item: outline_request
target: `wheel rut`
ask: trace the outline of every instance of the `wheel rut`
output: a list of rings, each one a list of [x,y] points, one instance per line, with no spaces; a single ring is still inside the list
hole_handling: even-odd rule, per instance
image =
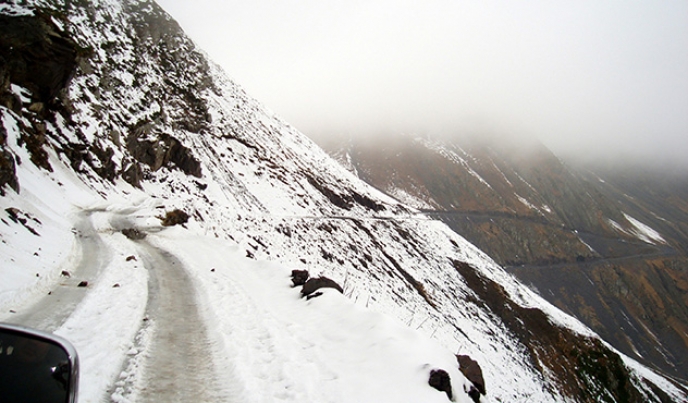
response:
[[[221,392],[217,385],[217,378],[212,357],[212,350],[204,323],[198,311],[195,289],[180,260],[169,252],[158,248],[144,240],[137,242],[143,262],[149,273],[149,297],[146,316],[149,320],[151,334],[150,341],[147,347],[141,375],[141,387],[137,401],[146,402],[214,402],[222,400]]]

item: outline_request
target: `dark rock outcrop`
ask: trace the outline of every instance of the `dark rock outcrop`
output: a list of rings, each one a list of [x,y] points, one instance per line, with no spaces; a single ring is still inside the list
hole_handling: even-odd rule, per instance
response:
[[[485,396],[486,392],[485,383],[480,365],[468,355],[457,355],[457,360],[459,364],[461,371],[466,378],[473,383],[481,394]]]
[[[446,371],[441,369],[440,369],[430,371],[429,385],[438,390],[446,393],[450,401],[453,399],[453,395],[450,377]]]
[[[34,101],[49,105],[58,94],[68,83],[74,74],[77,63],[77,45],[51,21],[51,16],[37,11],[35,16],[14,16],[0,15],[0,73],[9,74],[9,81],[31,91]]]
[[[129,159],[123,159],[122,161],[121,174],[122,178],[128,183],[137,188],[141,188],[141,182],[143,179],[143,171],[138,163]]]
[[[161,223],[164,227],[165,226],[183,225],[188,222],[189,216],[187,213],[179,209],[175,209],[166,213],[165,217],[160,217]]]
[[[129,228],[121,230],[121,233],[131,240],[140,240],[145,238],[146,237],[146,233],[134,228]]]
[[[12,153],[2,147],[3,141],[0,144],[0,196],[5,196],[5,187],[8,186],[18,192],[19,192],[19,184],[16,175],[15,159]],[[0,123],[0,130],[5,129]],[[1,132],[0,137],[2,137]]]
[[[149,166],[151,170],[156,171],[162,167],[177,168],[186,174],[201,178],[202,175],[201,164],[193,155],[191,151],[175,138],[166,134],[162,134],[152,137],[147,133],[151,131],[150,125],[145,124],[133,130],[126,140],[126,145],[128,150],[134,159]]]
[[[486,395],[485,383],[480,365],[468,355],[457,355],[456,357],[459,364],[459,369],[463,374],[473,385],[467,392],[474,402],[478,403],[480,399],[480,395]]]
[[[377,212],[385,210],[385,207],[368,197],[352,191],[350,194],[340,194],[325,184],[311,176],[306,176],[309,183],[333,204],[341,209],[350,210],[357,204],[366,208]]]
[[[337,290],[341,293],[343,293],[343,289],[333,280],[326,277],[321,276],[317,278],[311,278],[305,282],[301,292],[302,296],[309,296],[319,289],[324,288],[333,288]]]
[[[552,323],[547,315],[540,309],[523,307],[511,300],[502,286],[483,276],[474,268],[465,262],[453,261],[454,266],[477,296],[476,302],[500,317],[506,327],[527,349],[527,354],[532,366],[543,373],[548,372],[561,374],[560,391],[576,401],[585,402],[599,401],[599,395],[610,396],[602,401],[645,402],[642,392],[633,383],[628,369],[619,355],[606,346],[599,339],[582,336],[570,329],[561,327]]]
[[[36,224],[40,226],[41,222],[35,218],[14,207],[10,207],[5,209],[5,211],[10,219],[14,222],[23,226],[27,230],[34,235],[39,236],[41,235],[31,226]]]
[[[305,284],[309,277],[309,272],[306,270],[292,270],[291,276],[292,278],[292,282],[294,287],[299,286],[301,286]]]
[[[23,111],[32,116],[31,123],[22,134],[19,142],[25,145],[31,156],[31,160],[38,166],[51,172],[51,168],[44,147],[46,143],[44,120],[54,111],[63,109],[56,97],[68,84],[75,72],[79,53],[78,48],[65,32],[61,31],[54,23],[51,16],[37,10],[33,16],[22,16],[0,15],[0,105],[20,116]],[[0,122],[0,195],[4,195],[4,188],[8,186],[19,192],[19,185],[15,172],[15,159],[12,153],[6,149],[6,137],[4,122]],[[12,91],[11,84],[25,88],[32,100],[24,105],[19,97]]]

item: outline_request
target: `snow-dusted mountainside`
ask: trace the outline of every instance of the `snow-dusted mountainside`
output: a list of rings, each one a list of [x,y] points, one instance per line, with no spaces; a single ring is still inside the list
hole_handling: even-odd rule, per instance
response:
[[[562,313],[515,280],[485,254],[442,224],[374,189],[343,168],[307,138],[250,97],[202,54],[163,10],[151,1],[45,1],[0,3],[0,85],[0,175],[2,214],[0,225],[0,319],[58,332],[75,344],[82,361],[80,401],[343,401],[448,401],[609,402],[687,401],[686,386],[661,376],[618,353],[578,321]],[[294,268],[329,277],[342,286],[343,294],[328,288],[318,297],[306,301],[292,285],[288,275]],[[456,354],[469,356],[481,366],[487,394],[475,394],[476,370],[465,362],[460,369]],[[452,381],[448,394],[428,386],[432,372],[442,368]],[[185,227],[169,225],[187,216]]]
[[[557,306],[579,318],[614,346],[628,355],[685,381],[688,365],[683,358],[688,352],[688,278],[684,269],[688,264],[688,237],[684,228],[688,218],[688,210],[685,206],[685,175],[656,174],[631,165],[621,173],[608,170],[596,174],[587,169],[568,166],[538,142],[511,143],[505,139],[480,139],[465,137],[438,139],[404,136],[391,143],[350,139],[343,145],[323,144],[348,169],[391,196],[420,208],[427,214],[443,221]]]

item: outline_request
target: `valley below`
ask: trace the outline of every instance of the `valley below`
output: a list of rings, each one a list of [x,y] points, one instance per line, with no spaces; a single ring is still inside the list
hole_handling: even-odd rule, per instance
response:
[[[630,167],[624,170],[603,170],[598,175],[585,168],[570,167],[541,146],[509,148],[499,144],[471,140],[435,141],[407,136],[395,145],[350,141],[346,147],[322,143],[348,169],[386,193],[414,205],[427,216],[440,220],[484,251],[518,279],[556,306],[584,322],[621,351],[685,383],[688,364],[683,358],[688,355],[688,239],[685,229],[688,211],[682,202],[686,189],[684,175]],[[642,223],[631,216],[642,217]]]

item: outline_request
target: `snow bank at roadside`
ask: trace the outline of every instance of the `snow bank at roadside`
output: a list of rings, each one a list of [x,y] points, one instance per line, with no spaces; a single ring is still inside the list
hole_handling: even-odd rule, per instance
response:
[[[71,341],[79,353],[81,368],[80,375],[79,402],[95,402],[102,401],[104,391],[111,387],[112,381],[118,378],[126,354],[136,354],[132,342],[142,323],[148,294],[148,274],[138,258],[133,244],[119,233],[101,237],[109,249],[112,257],[110,264],[99,278],[89,284],[90,291],[65,324],[56,333]]]
[[[217,335],[215,361],[216,368],[225,375],[228,389],[233,390],[239,401],[269,402],[273,401],[364,402],[394,401],[399,402],[447,402],[447,395],[428,386],[429,371],[440,368],[450,373],[456,402],[471,402],[464,390],[469,383],[459,371],[455,356],[437,344],[387,317],[356,305],[334,290],[326,290],[323,296],[307,301],[301,298],[298,289],[290,287],[290,268],[275,264],[246,258],[243,251],[224,241],[194,235],[182,229],[172,228],[147,238],[152,244],[175,253],[189,270],[193,280],[199,288],[199,305],[208,325],[210,334]]]

